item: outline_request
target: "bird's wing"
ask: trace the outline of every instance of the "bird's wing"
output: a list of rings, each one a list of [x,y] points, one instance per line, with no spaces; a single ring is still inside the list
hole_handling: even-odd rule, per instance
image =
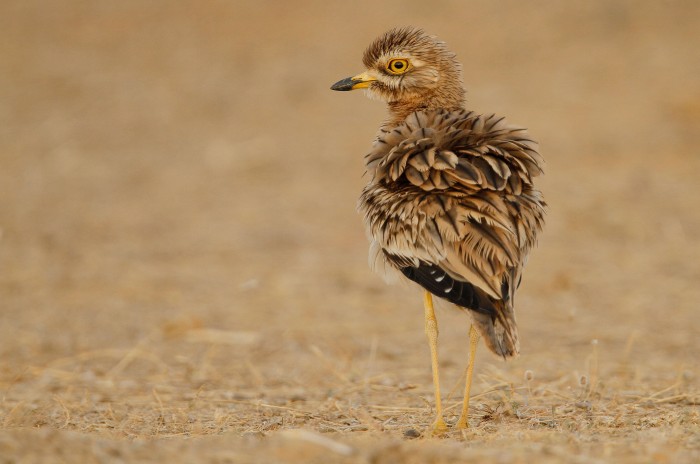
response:
[[[536,145],[523,130],[507,126],[503,119],[492,116],[481,116],[465,111],[414,112],[402,125],[379,134],[373,150],[367,157],[368,170],[373,173],[373,180],[363,194],[361,205],[369,224],[370,234],[387,259],[402,270],[407,267],[441,270],[469,294],[467,284],[475,287],[496,300],[510,300],[519,279],[521,266],[542,224],[544,203],[538,191],[532,189],[532,177],[541,173],[542,160],[536,149]],[[373,211],[382,211],[381,217],[373,217]]]

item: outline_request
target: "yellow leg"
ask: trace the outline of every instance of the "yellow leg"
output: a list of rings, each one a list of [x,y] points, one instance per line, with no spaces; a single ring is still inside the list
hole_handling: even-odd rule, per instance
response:
[[[470,392],[476,352],[479,340],[479,334],[472,324],[469,333],[470,340],[469,363],[467,369],[465,392],[463,402],[462,412],[457,424],[457,428],[461,429],[465,429],[469,427],[468,422],[468,412],[469,408]]]
[[[439,367],[437,350],[438,328],[432,301],[432,294],[425,290],[424,295],[425,323],[425,330],[429,343],[431,353],[431,357],[433,381],[435,392],[436,418],[433,428],[433,434],[440,434],[446,431],[447,427],[443,418],[440,392],[439,381]]]

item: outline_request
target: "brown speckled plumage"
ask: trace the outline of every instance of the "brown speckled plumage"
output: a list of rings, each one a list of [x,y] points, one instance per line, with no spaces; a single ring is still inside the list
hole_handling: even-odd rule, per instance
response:
[[[339,82],[331,88],[338,90],[365,88],[369,96],[387,102],[390,116],[383,124],[366,161],[369,182],[362,192],[358,207],[364,218],[371,244],[370,261],[376,269],[396,270],[428,292],[455,304],[468,312],[476,329],[492,352],[504,357],[516,356],[520,350],[514,312],[514,297],[528,253],[543,225],[545,204],[533,181],[542,171],[543,161],[534,142],[524,129],[507,124],[504,118],[493,115],[480,115],[464,109],[464,89],[461,78],[461,66],[445,44],[416,28],[393,29],[375,40],[365,51],[363,61],[368,70],[362,74]],[[438,414],[435,430],[445,428],[441,413],[437,365],[437,327],[430,297],[426,292],[426,331],[431,343]],[[467,427],[468,393],[472,377],[469,371],[463,413],[458,426]],[[479,335],[470,333],[472,342],[471,367]]]
[[[428,264],[439,268],[456,282],[467,282],[473,286],[482,307],[462,306],[469,310],[479,331],[492,351],[505,357],[518,354],[518,339],[513,310],[513,298],[526,257],[543,223],[543,202],[541,194],[533,186],[533,178],[541,173],[541,158],[524,130],[508,126],[503,119],[492,115],[483,116],[467,111],[430,110],[412,113],[405,121],[391,128],[382,130],[366,160],[371,179],[363,191],[359,203],[372,243],[370,260],[378,267],[386,268],[386,264],[401,270]],[[441,292],[432,292],[439,297],[445,297],[446,288]]]

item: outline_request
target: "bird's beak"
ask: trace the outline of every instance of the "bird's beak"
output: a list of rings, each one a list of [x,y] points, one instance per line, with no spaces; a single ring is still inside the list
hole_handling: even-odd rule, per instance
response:
[[[346,91],[358,89],[365,88],[369,87],[372,82],[378,80],[365,72],[352,77],[350,77],[339,81],[332,86],[331,85],[331,90],[342,91]]]

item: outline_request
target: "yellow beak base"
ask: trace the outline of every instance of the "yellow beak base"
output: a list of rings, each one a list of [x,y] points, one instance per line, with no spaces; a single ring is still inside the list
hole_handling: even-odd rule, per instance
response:
[[[372,82],[377,80],[366,72],[352,77],[343,79],[339,81],[331,86],[331,90],[342,91],[346,91],[364,88],[366,88],[370,86]]]

